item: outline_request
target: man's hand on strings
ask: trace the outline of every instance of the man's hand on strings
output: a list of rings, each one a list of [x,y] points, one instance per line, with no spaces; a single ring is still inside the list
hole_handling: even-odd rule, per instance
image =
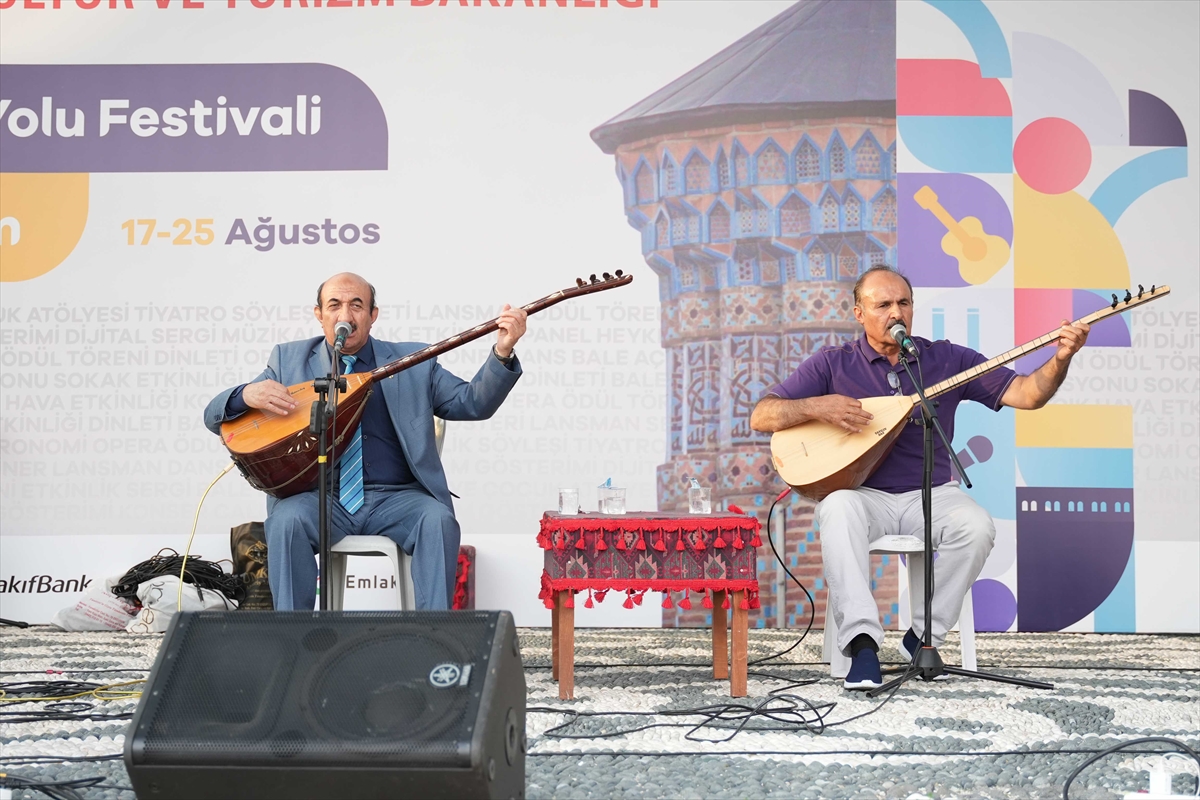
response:
[[[270,379],[246,385],[242,392],[242,398],[249,407],[262,410],[276,415],[285,416],[295,409],[297,404],[285,386]]]

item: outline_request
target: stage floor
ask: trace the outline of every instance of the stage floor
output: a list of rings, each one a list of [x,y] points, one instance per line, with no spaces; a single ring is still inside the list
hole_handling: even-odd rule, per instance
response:
[[[708,717],[680,712],[731,705],[727,682],[712,680],[710,640],[706,630],[652,629],[580,629],[576,634],[576,701],[560,702],[550,672],[550,635],[547,629],[520,630],[528,689],[527,798],[709,797],[870,798],[1061,797],[1065,778],[1094,751],[1143,736],[1171,737],[1200,749],[1200,638],[1194,636],[1069,634],[979,634],[979,669],[1055,683],[1051,692],[959,677],[933,682],[910,681],[886,701],[844,691],[820,662],[820,630],[780,659],[758,665],[752,663],[795,644],[801,631],[751,630],[749,696],[735,702],[748,709],[769,702],[775,718],[738,719],[738,711],[698,728]],[[101,776],[106,787],[129,786],[121,756],[127,719],[84,719],[13,722],[11,714],[33,704],[6,704],[0,728],[0,771],[46,781]],[[0,629],[0,665],[6,681],[65,679],[109,684],[146,677],[162,637],[119,633],[69,633],[46,627]],[[1103,798],[1148,788],[1148,769],[1163,766],[1175,773],[1174,791],[1191,795],[1197,767],[1188,758],[1117,754],[1088,767],[1072,784],[1071,797]],[[94,702],[94,715],[131,714],[137,699]],[[93,786],[84,797],[132,798],[130,791]],[[897,634],[891,634],[880,657],[898,662]],[[946,663],[959,663],[956,638],[940,650]],[[36,763],[39,757],[78,759],[70,762]],[[573,716],[570,712],[604,712],[603,716]]]

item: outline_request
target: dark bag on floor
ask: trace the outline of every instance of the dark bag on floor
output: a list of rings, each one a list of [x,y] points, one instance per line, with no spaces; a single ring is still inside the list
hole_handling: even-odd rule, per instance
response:
[[[246,595],[238,608],[242,610],[273,610],[273,599],[268,581],[267,562],[267,547],[263,522],[254,521],[231,528],[231,550],[234,574],[241,576],[246,586]]]

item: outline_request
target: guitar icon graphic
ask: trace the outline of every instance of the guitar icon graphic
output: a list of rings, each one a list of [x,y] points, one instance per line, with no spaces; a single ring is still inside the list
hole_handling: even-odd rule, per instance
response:
[[[942,251],[957,260],[960,274],[969,284],[976,285],[986,282],[1008,262],[1010,255],[1010,246],[1002,237],[986,233],[979,219],[967,216],[957,221],[940,203],[934,190],[928,186],[922,186],[913,197],[921,207],[931,212],[948,231],[941,241]]]

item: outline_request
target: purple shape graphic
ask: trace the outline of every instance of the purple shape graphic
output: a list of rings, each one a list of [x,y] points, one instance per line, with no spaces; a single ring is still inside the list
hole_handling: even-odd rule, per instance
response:
[[[3,100],[0,110],[0,172],[51,173],[384,170],[388,162],[388,124],[377,97],[357,76],[328,64],[112,65],[0,65]]]
[[[960,287],[970,285],[960,274],[957,260],[944,252],[941,243],[948,230],[932,212],[921,207],[913,197],[922,186],[929,186],[936,194],[940,205],[957,221],[969,216],[979,219],[986,233],[1003,238],[1011,246],[1013,235],[1013,225],[1010,212],[1004,200],[990,185],[971,175],[947,173],[902,173],[897,177],[898,215],[898,268],[906,274],[915,286],[946,287]]]
[[[1017,487],[1017,541],[1019,630],[1024,631],[1056,631],[1075,623],[1096,609],[1109,595],[1120,579],[1131,554],[1134,534],[1133,489],[1095,488]]]
[[[1134,146],[1160,146],[1183,147],[1187,145],[1186,131],[1175,111],[1164,101],[1152,94],[1137,90],[1129,90],[1129,145]]]
[[[1087,346],[1131,347],[1131,338],[1128,314],[1115,314],[1091,326],[1087,342]],[[1072,291],[1072,311],[1074,319],[1078,319],[1111,304],[1111,292],[1106,295],[1094,291],[1077,289]],[[1123,297],[1125,290],[1114,290],[1118,297]]]
[[[982,579],[975,582],[972,588],[972,599],[974,611],[974,627],[977,632],[1001,632],[1009,630],[1016,618],[1017,610],[1017,602],[1009,588],[1001,582],[991,579]]]

